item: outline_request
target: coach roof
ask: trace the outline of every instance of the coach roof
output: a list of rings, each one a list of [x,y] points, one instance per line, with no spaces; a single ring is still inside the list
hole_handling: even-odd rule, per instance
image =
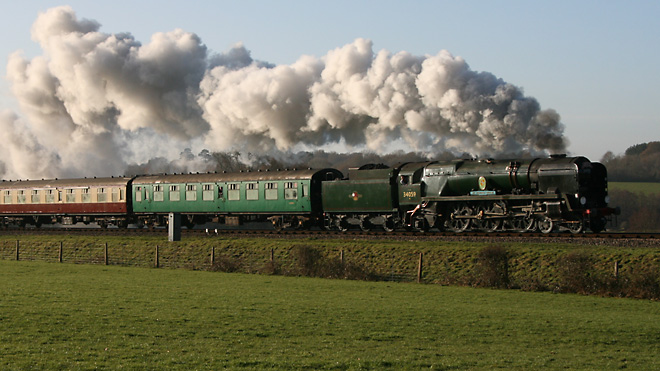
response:
[[[126,187],[132,178],[130,177],[105,177],[103,178],[91,178],[69,179],[55,179],[33,180],[3,181],[0,184],[0,189],[39,189],[62,188],[78,188],[101,187]]]
[[[323,178],[325,174],[330,173],[336,178],[341,178],[341,174],[338,170],[332,169],[325,169],[317,170],[308,169],[304,170],[263,171],[251,172],[221,173],[178,174],[170,175],[166,174],[162,175],[154,175],[138,176],[132,183],[136,185],[143,184],[156,184],[161,183],[165,184],[186,183],[206,183],[229,182],[242,182],[246,181],[250,182],[267,181],[298,180],[306,180],[319,177]]]

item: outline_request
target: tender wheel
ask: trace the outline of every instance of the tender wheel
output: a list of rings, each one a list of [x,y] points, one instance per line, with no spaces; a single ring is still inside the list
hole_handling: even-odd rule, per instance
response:
[[[450,213],[450,217],[448,221],[447,220],[448,228],[451,230],[458,233],[466,231],[471,226],[471,220],[469,216],[473,215],[473,211],[466,205],[457,205],[452,208]]]
[[[348,224],[345,218],[338,218],[340,219],[336,219],[335,224],[337,228],[340,232],[346,232],[348,229]]]
[[[387,232],[393,232],[395,229],[395,224],[392,217],[387,217],[385,222],[382,227]]]
[[[543,233],[546,234],[551,233],[554,227],[554,222],[547,216],[545,216],[537,222],[539,230]]]
[[[366,232],[371,231],[371,230],[373,226],[369,221],[367,218],[362,218],[361,217],[359,226],[362,231]]]
[[[334,225],[334,223],[332,217],[328,215],[326,215],[323,220],[323,227],[324,229],[329,231],[333,229]]]

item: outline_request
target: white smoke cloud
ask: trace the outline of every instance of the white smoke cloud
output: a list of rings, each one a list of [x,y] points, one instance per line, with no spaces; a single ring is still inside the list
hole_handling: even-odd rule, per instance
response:
[[[50,178],[59,176],[60,158],[52,152],[40,145],[33,134],[23,121],[18,118],[14,113],[8,110],[2,110],[0,113],[0,142],[2,145],[0,148],[0,172],[12,179],[20,179],[30,178],[34,179],[44,177]]]
[[[179,29],[153,35],[149,43],[143,45],[128,34],[102,34],[98,22],[77,18],[71,7],[57,7],[39,15],[32,28],[32,37],[42,47],[43,55],[27,61],[19,51],[9,57],[7,75],[26,121],[10,113],[3,113],[1,125],[19,144],[1,149],[5,175],[27,176],[42,171],[56,175],[101,175],[120,174],[127,165],[157,159],[177,160],[184,149],[220,151],[233,150],[276,153],[337,143],[380,153],[390,152],[394,141],[412,150],[433,154],[448,151],[478,155],[564,150],[566,143],[559,115],[551,110],[541,110],[537,101],[489,73],[472,71],[463,59],[443,50],[435,56],[415,56],[405,52],[374,51],[371,41],[360,39],[329,52],[322,58],[303,56],[291,65],[274,65],[253,60],[248,50],[240,43],[224,54],[212,55],[197,35]]]

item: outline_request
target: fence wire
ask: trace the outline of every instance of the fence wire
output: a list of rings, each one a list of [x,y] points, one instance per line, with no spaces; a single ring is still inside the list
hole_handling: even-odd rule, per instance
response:
[[[358,273],[372,279],[402,282],[411,282],[418,279],[419,271],[419,255],[414,254],[392,256],[391,263],[388,268],[378,267],[373,263],[375,257],[369,254],[355,255],[349,251],[323,251],[311,260],[300,251],[310,247],[293,246],[289,248],[271,249],[258,248],[250,249],[242,249],[188,245],[180,246],[172,245],[136,246],[127,244],[87,243],[80,244],[54,243],[33,243],[18,240],[0,242],[0,259],[7,260],[55,262],[67,263],[181,269],[295,275],[326,275],[340,277],[347,272]]]

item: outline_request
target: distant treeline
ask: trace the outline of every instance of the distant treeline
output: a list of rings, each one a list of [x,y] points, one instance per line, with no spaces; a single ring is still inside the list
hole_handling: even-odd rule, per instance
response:
[[[623,155],[615,155],[609,150],[600,161],[607,167],[608,173],[608,177],[610,181],[632,182],[660,182],[660,142],[656,141],[647,143],[637,144],[628,148]]]
[[[600,161],[607,167],[609,181],[624,182],[660,182],[660,142],[655,141],[633,145],[628,148],[623,155],[615,155],[611,152],[607,152]],[[660,232],[660,194],[646,194],[621,190],[610,190],[611,206],[621,206],[621,214],[618,218],[618,229],[633,232]]]

